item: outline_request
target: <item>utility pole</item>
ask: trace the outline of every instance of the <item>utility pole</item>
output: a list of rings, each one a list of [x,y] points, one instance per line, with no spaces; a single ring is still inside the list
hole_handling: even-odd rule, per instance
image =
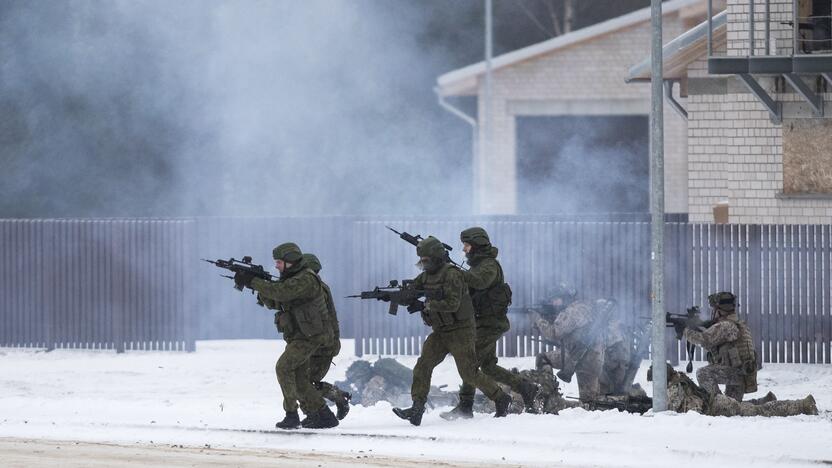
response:
[[[486,182],[483,178],[483,173],[482,168],[487,165],[490,157],[492,142],[492,124],[491,120],[492,114],[492,73],[493,37],[493,26],[492,21],[493,9],[492,0],[485,0],[485,78],[483,94],[483,104],[481,108],[483,113],[481,117],[482,141],[476,173],[479,185],[476,189],[479,193],[483,194],[487,192]],[[478,195],[479,203],[478,211],[482,213],[486,207],[483,204],[483,197]]]
[[[663,276],[664,270],[664,175],[663,132],[663,105],[662,8],[662,0],[651,0],[651,19],[652,39],[651,64],[652,68],[651,81],[650,145],[651,153],[651,236],[652,244],[651,253],[652,287],[652,350],[653,410],[657,412],[667,410],[667,385],[665,332],[664,289]]]

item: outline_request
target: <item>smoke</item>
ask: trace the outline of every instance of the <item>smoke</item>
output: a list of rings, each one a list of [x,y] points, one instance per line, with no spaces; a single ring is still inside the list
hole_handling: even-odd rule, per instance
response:
[[[470,208],[469,131],[437,106],[431,90],[437,73],[460,65],[426,33],[435,12],[416,2],[325,1],[239,2],[74,1],[45,6],[26,2],[5,2],[0,8],[2,65],[0,138],[5,149],[0,164],[6,175],[1,216],[114,216],[265,215],[464,212]],[[426,193],[444,202],[440,205],[415,201]]]

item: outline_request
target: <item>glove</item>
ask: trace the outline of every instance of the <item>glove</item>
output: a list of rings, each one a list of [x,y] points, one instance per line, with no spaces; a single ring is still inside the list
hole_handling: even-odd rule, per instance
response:
[[[684,323],[674,323],[674,328],[677,338],[678,339],[682,339],[686,327]]]
[[[425,310],[425,303],[420,301],[414,301],[414,302],[409,305],[408,304],[407,311],[410,313],[420,312],[424,310]]]
[[[246,287],[250,287],[250,285],[255,276],[251,273],[241,271],[236,273],[234,277],[235,287],[240,290]]]

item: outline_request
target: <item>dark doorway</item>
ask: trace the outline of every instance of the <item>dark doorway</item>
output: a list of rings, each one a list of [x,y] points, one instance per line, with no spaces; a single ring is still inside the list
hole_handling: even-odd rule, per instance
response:
[[[643,115],[624,115],[620,116],[587,116],[517,117],[518,212],[524,214],[560,214],[641,213],[649,211],[649,158],[648,117]]]

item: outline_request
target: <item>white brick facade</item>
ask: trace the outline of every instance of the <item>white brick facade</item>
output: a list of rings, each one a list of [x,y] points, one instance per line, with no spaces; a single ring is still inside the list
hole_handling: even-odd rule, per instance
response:
[[[691,94],[687,99],[688,123],[689,215],[692,222],[714,222],[712,207],[721,200],[729,203],[729,223],[796,224],[819,224],[832,223],[832,200],[829,196],[785,197],[781,195],[783,188],[783,125],[773,123],[768,112],[755,96],[748,91],[736,77],[710,76],[707,72],[707,63],[704,57],[688,65],[688,79],[724,80],[724,93]],[[748,0],[728,0],[727,56],[748,56]],[[776,41],[776,48],[771,48],[771,54],[792,55],[792,28],[779,23],[792,19],[792,1],[771,0],[771,35]],[[775,101],[782,103],[784,118],[810,118],[814,117],[801,98],[788,87],[777,92],[774,78],[755,76]],[[764,2],[759,0],[755,4],[755,55],[764,55]],[[826,114],[830,113],[831,94],[825,94]],[[715,55],[724,55],[727,51],[716,51]]]
[[[492,144],[486,160],[481,157],[475,170],[479,199],[479,211],[488,214],[514,214],[517,205],[515,117],[536,108],[533,115],[626,114],[648,115],[650,108],[650,83],[625,84],[629,67],[643,59],[650,52],[650,24],[646,22],[585,41],[563,49],[496,70],[492,79]],[[688,194],[686,146],[687,131],[685,121],[666,104],[664,108],[665,130],[665,162],[666,212],[684,213],[688,211]],[[677,13],[664,16],[663,31],[666,41],[683,32],[685,28]],[[484,94],[484,79],[479,79],[479,96]],[[479,145],[483,147],[486,139],[481,131]],[[480,100],[479,115],[484,115],[483,100]]]

